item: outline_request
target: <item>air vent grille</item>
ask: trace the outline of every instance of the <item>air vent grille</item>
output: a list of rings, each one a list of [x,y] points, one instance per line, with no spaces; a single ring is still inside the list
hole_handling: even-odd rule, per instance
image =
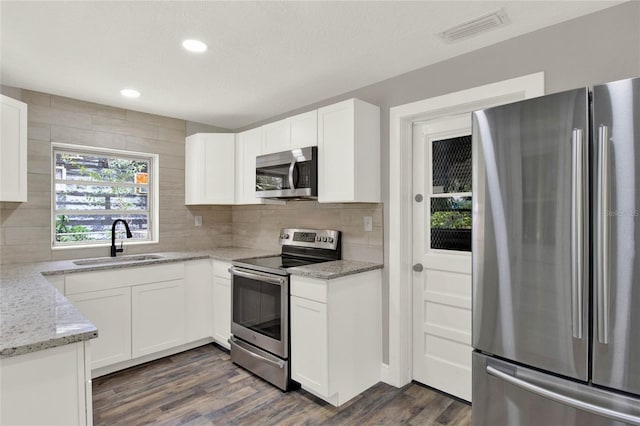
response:
[[[441,38],[447,42],[454,42],[477,35],[478,34],[508,24],[510,20],[502,8],[500,10],[484,15],[455,26],[443,31],[438,34]]]

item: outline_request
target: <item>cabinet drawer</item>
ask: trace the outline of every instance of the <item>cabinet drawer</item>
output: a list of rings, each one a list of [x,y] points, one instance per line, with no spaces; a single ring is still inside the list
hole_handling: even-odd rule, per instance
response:
[[[230,279],[230,277],[229,268],[232,266],[231,263],[224,262],[218,261],[214,261],[213,264],[213,270],[214,276],[218,276],[218,277]]]
[[[327,285],[326,281],[301,277],[293,276],[291,278],[291,286],[290,291],[291,295],[300,297],[320,302],[327,303]]]
[[[184,279],[184,263],[178,261],[177,263],[163,264],[141,267],[123,268],[112,270],[106,270],[78,273],[72,273],[65,276],[65,293],[67,295],[114,288],[180,279]]]

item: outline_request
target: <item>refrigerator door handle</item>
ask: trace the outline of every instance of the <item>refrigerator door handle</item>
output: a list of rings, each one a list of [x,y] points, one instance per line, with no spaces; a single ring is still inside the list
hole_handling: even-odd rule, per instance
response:
[[[582,315],[583,266],[584,252],[584,197],[583,199],[584,180],[583,129],[575,128],[572,133],[572,191],[571,214],[572,218],[571,229],[571,263],[572,267],[571,274],[572,331],[573,337],[577,339],[582,339],[583,330]]]
[[[636,425],[640,425],[640,417],[630,414],[624,413],[574,398],[545,388],[536,384],[527,381],[504,372],[490,365],[486,365],[486,373],[513,385],[535,394],[559,403],[587,412],[611,419]]]
[[[603,344],[608,344],[609,300],[609,272],[608,268],[609,262],[609,192],[609,130],[607,126],[600,125],[598,131],[598,148],[599,152],[598,161],[598,178],[597,182],[598,190],[598,203],[597,210],[598,214],[597,229],[598,237],[596,259],[597,268],[596,292],[597,304],[597,331],[598,341]]]

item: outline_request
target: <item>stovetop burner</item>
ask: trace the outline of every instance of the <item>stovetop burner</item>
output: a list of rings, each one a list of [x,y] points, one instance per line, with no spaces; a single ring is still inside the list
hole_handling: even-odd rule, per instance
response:
[[[236,266],[263,272],[286,276],[286,269],[293,267],[341,259],[341,231],[327,230],[301,229],[282,229],[280,235],[280,243],[282,247],[282,254],[273,256],[239,259],[231,263]]]
[[[286,269],[288,268],[329,261],[326,259],[320,259],[300,258],[277,255],[275,256],[241,259],[234,261],[232,265],[269,273],[274,273],[280,275],[287,275]]]

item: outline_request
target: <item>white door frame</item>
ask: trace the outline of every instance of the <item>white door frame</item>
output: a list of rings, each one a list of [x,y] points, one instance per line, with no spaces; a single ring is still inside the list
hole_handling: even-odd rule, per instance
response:
[[[412,362],[412,280],[411,269],[413,257],[412,250],[412,140],[412,126],[414,122],[430,120],[472,111],[528,98],[544,95],[544,72],[540,72],[524,76],[390,108],[390,147],[389,251],[389,364],[382,367],[382,381],[397,387],[402,387],[413,379]]]

